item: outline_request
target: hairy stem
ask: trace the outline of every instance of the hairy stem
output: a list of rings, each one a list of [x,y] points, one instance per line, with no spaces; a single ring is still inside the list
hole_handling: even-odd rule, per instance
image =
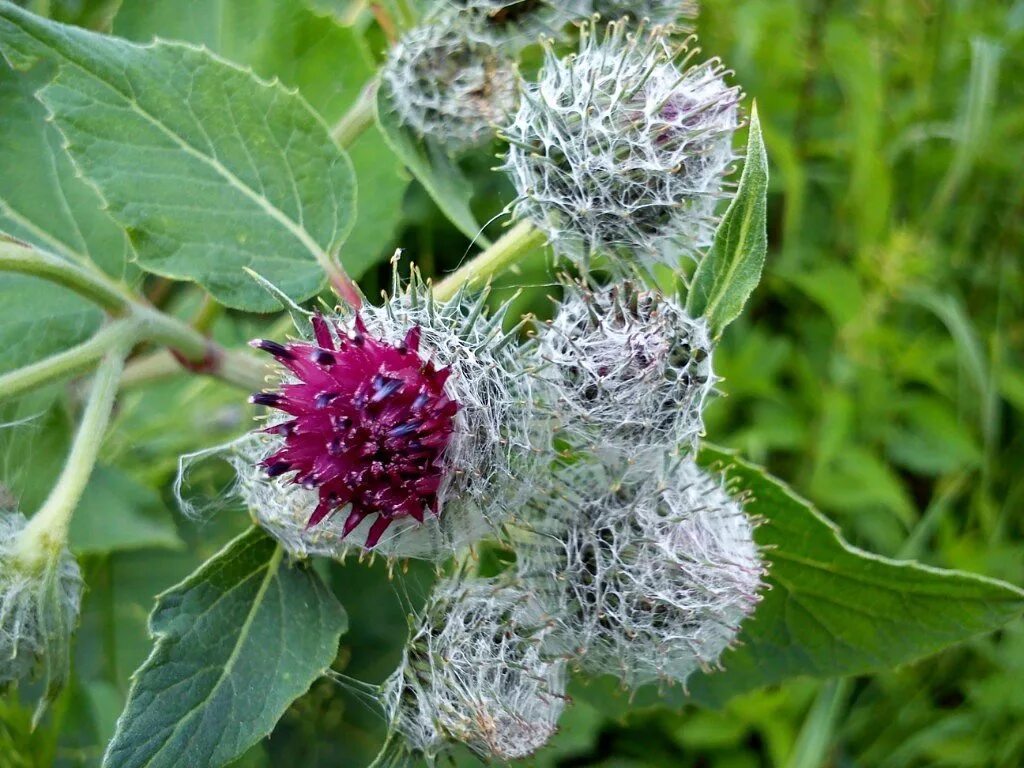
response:
[[[48,358],[0,376],[0,401],[12,398],[39,385],[85,371],[111,350],[130,347],[138,335],[137,324],[127,319],[119,319],[109,324],[88,340],[72,348]]]
[[[0,270],[35,276],[61,285],[98,304],[115,317],[124,317],[137,333],[137,340],[147,340],[167,346],[179,355],[183,365],[191,370],[209,375],[248,389],[259,389],[264,383],[265,369],[261,361],[245,353],[226,350],[183,321],[162,312],[130,294],[127,290],[101,272],[83,267],[17,242],[0,238]],[[68,361],[64,360],[51,370],[53,377],[37,378],[48,369],[38,369],[25,374],[26,369],[13,373],[37,377],[33,383],[40,383],[63,374],[61,366]],[[342,272],[332,276],[332,283],[336,278],[348,286],[353,286],[351,280]],[[79,358],[71,357],[72,361],[81,362]]]
[[[34,515],[19,538],[19,556],[28,566],[39,566],[65,546],[70,520],[91,475],[109,422],[119,385],[127,350],[127,345],[116,347],[107,352],[95,375],[85,409],[62,473],[40,510]]]
[[[545,235],[528,221],[522,221],[517,224],[491,246],[439,283],[433,290],[435,298],[441,301],[446,301],[454,297],[463,286],[471,288],[479,287],[496,275],[500,274],[514,265],[527,253],[545,242]]]
[[[348,148],[371,126],[374,120],[377,86],[377,81],[375,77],[364,86],[358,99],[331,129],[331,135],[335,142],[343,148]]]

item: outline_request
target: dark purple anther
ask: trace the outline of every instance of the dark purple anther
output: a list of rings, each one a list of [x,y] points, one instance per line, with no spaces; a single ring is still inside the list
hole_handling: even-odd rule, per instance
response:
[[[407,516],[421,522],[426,512],[438,514],[438,496],[446,471],[443,459],[455,428],[454,418],[460,406],[445,394],[444,387],[450,373],[419,356],[420,328],[412,328],[398,346],[374,338],[358,316],[351,338],[339,329],[335,336],[324,318],[318,315],[312,321],[316,344],[292,343],[282,346],[265,340],[252,345],[271,354],[294,375],[279,391],[254,394],[252,402],[284,411],[292,417],[283,431],[278,424],[266,431],[282,435],[284,445],[261,463],[270,477],[296,472],[291,482],[319,489],[319,501],[307,524],[311,527],[350,504],[350,510],[342,529],[348,536],[366,517],[377,516],[366,537],[366,547],[373,548],[393,521]]]

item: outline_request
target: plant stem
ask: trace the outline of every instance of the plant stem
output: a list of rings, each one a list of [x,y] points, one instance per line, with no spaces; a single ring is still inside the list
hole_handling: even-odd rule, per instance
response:
[[[377,81],[374,77],[362,90],[358,99],[331,129],[331,136],[340,147],[347,148],[351,146],[374,121],[377,86]]]
[[[108,425],[118,389],[127,351],[127,345],[114,348],[107,352],[95,375],[84,412],[63,470],[55,486],[41,508],[32,518],[19,537],[19,556],[26,565],[39,567],[65,546],[71,517],[82,495],[94,467]]]
[[[261,361],[245,353],[226,350],[183,321],[159,311],[133,296],[103,273],[88,269],[14,241],[0,239],[0,270],[35,276],[64,286],[98,304],[115,317],[125,316],[137,334],[137,340],[149,340],[169,347],[180,355],[194,370],[252,390],[259,389],[263,384],[266,370]],[[64,372],[58,364],[53,377]],[[34,384],[49,380],[36,378]],[[28,375],[41,375],[38,370]],[[342,273],[349,285],[350,280]]]
[[[832,749],[836,723],[840,713],[844,706],[852,684],[851,679],[829,679],[821,688],[804,722],[791,755],[786,764],[786,768],[820,768],[827,764],[828,753]]]
[[[109,324],[88,340],[72,348],[48,358],[0,376],[0,401],[11,398],[40,384],[85,371],[112,349],[130,347],[137,337],[138,333],[137,325],[128,319],[120,319]]]
[[[68,261],[6,239],[0,239],[0,271],[14,272],[39,277],[66,287],[99,305],[113,314],[124,314],[132,300],[121,287],[105,276]]]
[[[541,246],[545,241],[545,235],[528,221],[522,221],[517,224],[486,250],[478,254],[475,258],[447,277],[434,288],[433,295],[440,301],[447,301],[454,297],[463,286],[475,288],[514,265],[521,257],[532,249]]]

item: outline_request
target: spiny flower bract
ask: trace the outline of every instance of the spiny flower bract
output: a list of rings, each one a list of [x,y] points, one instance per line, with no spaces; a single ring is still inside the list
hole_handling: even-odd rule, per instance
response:
[[[763,569],[748,517],[717,480],[688,459],[672,462],[664,480],[654,476],[626,480],[597,465],[581,463],[560,469],[560,485],[537,500],[532,540],[517,549],[521,577],[560,626],[548,651],[569,654],[588,672],[615,674],[632,686],[659,679],[684,682],[693,671],[711,668],[738,635],[740,624],[756,607]]]
[[[65,546],[57,553],[30,553],[27,559],[20,545],[28,521],[21,513],[13,510],[0,510],[0,687],[42,673],[48,686],[44,701],[52,698],[64,684],[69,671],[71,636],[78,621],[83,585],[78,563]]]
[[[569,22],[586,19],[593,11],[591,0],[442,0],[440,8],[456,9],[460,13],[459,21],[465,28],[466,34],[481,42],[513,49],[537,42],[540,36],[557,37]]]
[[[726,194],[724,181],[735,159],[732,136],[739,124],[739,89],[727,86],[723,69],[714,60],[685,69],[693,50],[677,65],[681,52],[673,49],[663,29],[629,31],[625,22],[615,22],[603,37],[588,28],[583,32],[578,53],[560,60],[550,45],[536,82],[525,85],[517,115],[501,132],[509,144],[505,167],[519,195],[513,209],[516,217],[530,219],[546,232],[556,252],[589,269],[595,253],[613,258],[611,266],[621,273],[662,263],[678,269],[683,257],[696,258],[712,241],[718,203]]]
[[[402,736],[408,748],[422,753],[430,760],[454,742],[463,743],[485,758],[505,761],[526,757],[542,747],[552,736],[565,703],[565,662],[542,658],[541,645],[550,628],[530,596],[512,582],[455,578],[439,582],[412,632],[400,666],[384,684],[383,700],[391,727]]]
[[[693,447],[703,432],[703,409],[716,380],[712,370],[712,346],[706,321],[691,319],[680,305],[671,298],[627,282],[594,291],[581,284],[568,284],[556,317],[540,328],[536,345],[538,394],[570,448],[589,450],[611,447],[636,457],[648,446],[679,446],[683,451]]]
[[[448,13],[408,31],[391,51],[382,73],[393,95],[393,103],[401,120],[419,134],[433,139],[454,151],[470,148],[491,139],[495,133],[495,125],[505,121],[516,105],[515,76],[512,63],[498,48],[473,38],[455,14]]]
[[[314,340],[281,345],[263,340],[255,343],[278,357],[285,369],[279,391],[258,394],[253,400],[286,413],[271,418],[267,427],[232,447],[228,456],[238,471],[238,489],[259,523],[297,556],[316,554],[341,557],[347,542],[388,555],[444,559],[460,547],[499,530],[503,521],[515,511],[523,481],[540,454],[534,449],[531,382],[515,352],[516,331],[503,331],[504,309],[488,315],[485,310],[486,295],[461,292],[449,302],[436,302],[416,275],[403,289],[399,284],[384,305],[315,321]]]

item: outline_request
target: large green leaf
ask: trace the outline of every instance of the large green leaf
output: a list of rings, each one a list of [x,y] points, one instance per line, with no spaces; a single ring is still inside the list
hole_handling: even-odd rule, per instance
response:
[[[467,237],[487,246],[489,242],[480,233],[482,229],[469,207],[473,192],[472,186],[460,169],[444,150],[428,139],[420,139],[408,128],[402,124],[393,102],[393,94],[384,80],[378,88],[377,101],[377,121],[387,143],[426,190],[449,220]]]
[[[204,45],[233,62],[250,67],[262,78],[279,78],[286,86],[295,87],[329,124],[337,123],[357,99],[376,69],[363,40],[354,29],[340,26],[331,18],[317,13],[291,0],[125,0],[113,26],[116,33],[141,43],[157,36]],[[388,147],[376,126],[370,127],[348,149],[359,185],[358,215],[341,255],[345,268],[353,278],[358,278],[370,267],[386,258],[402,214],[402,200],[409,181],[402,172],[403,164]]]
[[[686,305],[692,316],[706,316],[715,336],[737,317],[760,280],[767,248],[766,218],[767,213],[768,165],[756,105],[751,116],[746,158],[737,193],[720,223],[710,250],[701,261],[694,275]]]
[[[135,674],[127,705],[103,761],[105,766],[219,766],[230,762],[269,733],[288,705],[305,691],[333,662],[347,621],[342,607],[309,567],[289,565],[277,544],[255,528],[236,539],[182,583],[160,596],[149,623],[157,642],[149,658]]]
[[[693,698],[717,705],[737,693],[799,675],[831,677],[870,673],[910,662],[979,634],[994,631],[1024,612],[1024,591],[1004,583],[971,574],[883,558],[848,545],[834,526],[783,483],[765,474],[761,469],[719,449],[705,448],[700,456],[703,464],[722,464],[732,486],[753,495],[745,507],[747,513],[765,520],[756,533],[769,564],[768,589],[754,616],[742,629],[740,646],[724,655],[725,672],[695,677],[688,682]]]
[[[116,278],[124,274],[130,249],[125,232],[102,210],[103,202],[94,190],[77,177],[69,159],[60,146],[61,139],[55,128],[47,122],[45,109],[33,97],[34,92],[46,82],[50,73],[40,67],[28,73],[18,73],[0,60],[0,169],[0,229],[47,251],[77,262],[94,262]]]
[[[257,311],[277,309],[277,302],[253,283],[242,268],[250,266],[296,300],[316,294],[324,282],[323,265],[335,260],[354,216],[354,182],[350,160],[331,141],[325,126],[300,97],[278,84],[266,83],[208,52],[188,45],[160,42],[145,47],[48,22],[0,0],[0,51],[15,68],[26,69],[41,60],[58,64],[57,77],[38,94],[64,136],[70,157],[108,202],[113,216],[128,228],[142,267],[168,277],[196,280],[227,306]]]

